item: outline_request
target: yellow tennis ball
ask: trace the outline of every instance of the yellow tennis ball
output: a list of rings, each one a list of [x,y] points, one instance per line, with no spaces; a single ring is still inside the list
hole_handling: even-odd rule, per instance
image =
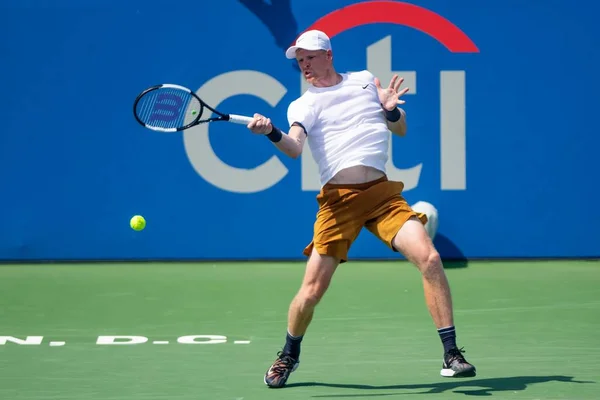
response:
[[[146,220],[140,215],[136,215],[132,217],[130,221],[130,225],[133,230],[140,231],[144,229],[146,225]]]

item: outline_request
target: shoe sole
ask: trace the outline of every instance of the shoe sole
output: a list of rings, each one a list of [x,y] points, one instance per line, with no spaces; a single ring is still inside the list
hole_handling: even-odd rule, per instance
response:
[[[457,372],[451,369],[442,369],[440,373],[441,376],[445,377],[460,378],[471,377],[475,377],[476,375],[476,370],[477,369],[473,368],[472,369],[460,372],[457,373]]]

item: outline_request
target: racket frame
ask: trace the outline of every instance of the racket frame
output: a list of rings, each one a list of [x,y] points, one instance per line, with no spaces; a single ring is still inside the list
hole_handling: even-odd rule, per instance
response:
[[[205,102],[193,91],[181,85],[165,83],[151,86],[147,88],[139,94],[137,96],[133,105],[133,113],[135,118],[138,123],[147,128],[156,131],[168,133],[182,131],[203,123],[208,123],[218,121],[226,121],[234,123],[247,125],[253,119],[250,117],[233,114],[228,114],[220,112],[210,106]],[[189,123],[183,126],[174,128],[165,128],[148,125],[141,120],[137,113],[137,106],[142,98],[148,93],[163,88],[169,88],[183,91],[194,97],[200,103],[200,110],[198,110],[198,116]],[[201,120],[205,108],[218,116],[202,119]]]

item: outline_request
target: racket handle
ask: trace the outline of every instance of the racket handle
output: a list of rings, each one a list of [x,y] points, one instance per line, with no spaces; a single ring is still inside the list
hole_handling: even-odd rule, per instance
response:
[[[229,114],[229,122],[234,123],[246,125],[252,121],[253,119],[254,118],[239,115],[231,114]]]

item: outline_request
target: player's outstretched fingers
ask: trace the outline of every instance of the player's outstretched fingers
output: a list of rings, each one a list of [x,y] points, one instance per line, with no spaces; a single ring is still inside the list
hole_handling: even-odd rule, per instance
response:
[[[399,89],[402,84],[404,80],[404,78],[399,78],[395,83],[394,87],[394,91],[398,93]]]
[[[397,91],[396,86],[396,82],[398,78],[398,75],[396,74],[394,74],[391,80],[388,88],[389,88],[393,89]]]

